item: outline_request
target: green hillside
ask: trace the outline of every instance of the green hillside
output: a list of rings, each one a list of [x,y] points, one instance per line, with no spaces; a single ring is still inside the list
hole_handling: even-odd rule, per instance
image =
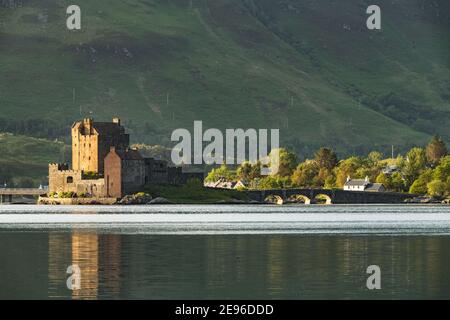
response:
[[[68,132],[68,125],[87,114],[102,120],[117,115],[123,118],[135,141],[170,146],[170,131],[180,127],[191,127],[194,120],[203,120],[205,127],[232,128],[280,128],[281,138],[284,144],[302,154],[310,153],[320,145],[332,146],[342,154],[364,152],[372,148],[388,153],[391,143],[404,149],[415,144],[423,144],[431,134],[440,134],[450,141],[450,16],[450,3],[445,0],[426,1],[420,0],[376,1],[382,9],[382,31],[369,31],[366,27],[366,8],[371,2],[362,0],[346,1],[324,0],[317,1],[261,0],[166,0],[76,1],[82,11],[82,31],[69,31],[66,27],[66,9],[73,1],[53,0],[20,0],[21,6],[9,8],[0,0],[0,130],[42,137],[56,137]]]
[[[10,186],[37,187],[40,183],[44,185],[48,183],[47,179],[48,173],[48,163],[53,162],[64,162],[71,156],[67,153],[69,148],[64,148],[64,143],[55,141],[53,142],[47,140],[1,133],[0,136],[0,184],[2,187],[5,183]]]

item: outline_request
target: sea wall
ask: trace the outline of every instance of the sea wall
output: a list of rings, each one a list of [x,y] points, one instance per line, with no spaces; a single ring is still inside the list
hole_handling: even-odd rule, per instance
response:
[[[112,205],[117,203],[117,198],[57,198],[43,197],[39,197],[37,203],[41,205]]]

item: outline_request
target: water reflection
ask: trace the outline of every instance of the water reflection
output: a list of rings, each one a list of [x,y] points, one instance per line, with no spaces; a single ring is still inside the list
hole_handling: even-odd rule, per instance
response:
[[[39,232],[0,231],[0,251],[5,259],[0,260],[0,298],[34,298],[109,299],[124,298],[219,299],[284,298],[288,299],[313,298],[450,298],[450,277],[447,271],[450,260],[450,236],[340,236],[258,235],[136,235],[99,233],[94,230],[74,230],[70,232],[57,231]],[[382,291],[370,291],[365,288],[367,267],[373,264],[380,265],[382,272]],[[66,287],[67,267],[73,264],[79,265],[82,273],[80,290],[72,291]]]
[[[110,298],[116,298],[120,290],[120,248],[121,244],[119,235],[99,235],[93,232],[86,233],[86,232],[75,231],[71,233],[49,233],[48,265],[49,289],[49,296],[57,298],[60,297],[67,297],[69,291],[72,299],[95,299],[99,297],[99,278],[100,274],[107,280],[103,284],[104,295]],[[66,281],[70,274],[66,273],[67,269],[70,265],[75,265],[79,267],[81,271],[81,288],[78,290],[70,290],[67,288]]]

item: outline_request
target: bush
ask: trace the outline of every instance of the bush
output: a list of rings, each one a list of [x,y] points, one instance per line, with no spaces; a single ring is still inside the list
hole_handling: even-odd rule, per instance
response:
[[[78,195],[74,192],[70,191],[71,192],[59,192],[58,194],[58,198],[76,198],[77,196]]]
[[[149,197],[150,195],[148,193],[144,192],[137,192],[139,193],[135,193],[134,195],[136,198],[140,198]]]
[[[83,172],[83,179],[91,180],[95,180],[100,178],[100,175],[98,173],[90,171],[85,171],[87,172]]]
[[[414,181],[409,190],[410,193],[421,194],[426,194],[428,191],[428,184],[433,180],[432,175],[433,174],[431,169],[428,169],[423,173]]]
[[[428,189],[428,193],[430,196],[437,197],[443,197],[446,195],[447,189],[446,183],[443,182],[439,180],[433,180],[432,182],[428,183],[427,187]]]

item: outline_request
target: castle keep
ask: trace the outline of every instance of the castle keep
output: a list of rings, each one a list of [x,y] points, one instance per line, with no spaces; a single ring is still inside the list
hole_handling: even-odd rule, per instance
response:
[[[103,198],[120,198],[126,195],[140,190],[147,184],[182,184],[191,178],[197,178],[203,180],[203,174],[183,173],[181,168],[169,167],[165,161],[142,157],[138,150],[131,149],[129,145],[129,135],[125,133],[125,129],[121,126],[120,119],[115,118],[110,122],[95,122],[91,119],[87,119],[74,123],[71,130],[72,140],[72,169],[66,164],[49,164],[49,193],[71,192],[88,197]]]

